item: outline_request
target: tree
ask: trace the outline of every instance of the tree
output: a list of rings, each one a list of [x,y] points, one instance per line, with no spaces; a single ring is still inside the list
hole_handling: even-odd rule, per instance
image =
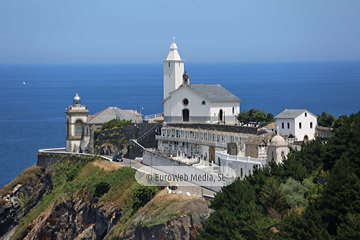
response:
[[[295,180],[291,178],[289,178],[286,182],[285,184],[281,184],[281,189],[284,195],[285,195],[285,199],[287,203],[291,208],[298,207],[304,207],[308,204],[308,200],[305,198],[304,194],[310,191],[309,190],[309,189],[302,185],[301,182]]]
[[[318,124],[319,126],[328,127],[332,127],[335,121],[335,117],[333,115],[329,114],[324,111],[323,111],[321,115],[317,115],[318,119]]]
[[[265,182],[264,186],[263,186],[259,196],[259,199],[262,204],[267,210],[268,213],[273,215],[274,216],[278,215],[280,216],[276,218],[281,218],[281,217],[285,212],[287,209],[287,205],[285,200],[285,196],[283,192],[280,187],[280,183],[273,177],[269,177]]]
[[[115,118],[115,119],[109,121],[103,124],[102,129],[102,130],[111,129],[117,127],[124,127],[128,125],[133,121],[131,120],[124,120],[126,119],[120,120],[119,118]]]
[[[256,109],[251,109],[248,111],[244,111],[238,114],[237,118],[239,122],[243,125],[247,125],[251,122],[254,122],[259,124],[261,123],[268,122],[272,122],[274,121],[274,117],[272,113],[270,113],[266,114],[264,111]]]

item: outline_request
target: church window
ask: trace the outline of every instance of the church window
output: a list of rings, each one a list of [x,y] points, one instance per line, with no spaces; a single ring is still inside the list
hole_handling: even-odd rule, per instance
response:
[[[206,102],[204,101],[203,100],[201,104],[203,105],[206,105]]]
[[[288,130],[290,127],[290,123],[288,121],[287,126]]]
[[[303,128],[302,127],[302,125],[300,121],[299,123],[299,129]]]
[[[307,113],[305,111],[305,117],[307,117]]]
[[[233,108],[232,106],[232,114],[234,114],[235,110],[234,106]]]
[[[243,178],[243,168],[241,168],[241,178]]]
[[[169,63],[169,68],[170,66],[170,61]]]
[[[183,101],[183,105],[186,106],[190,103],[189,102],[187,98],[184,98]]]
[[[285,155],[283,150],[281,153],[281,154],[282,159]]]
[[[284,123],[282,121],[282,129],[284,129]]]
[[[81,120],[77,120],[75,123],[75,136],[82,136],[82,132],[83,130],[82,126],[82,122]]]
[[[310,122],[310,128],[313,128],[313,124],[314,123]]]

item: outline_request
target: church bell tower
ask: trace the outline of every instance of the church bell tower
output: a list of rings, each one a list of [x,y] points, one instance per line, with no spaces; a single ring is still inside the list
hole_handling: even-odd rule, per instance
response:
[[[179,87],[183,83],[184,65],[184,61],[186,60],[181,59],[181,58],[177,50],[177,46],[175,42],[175,37],[172,38],[173,41],[170,47],[170,51],[168,55],[166,60],[163,60],[164,64],[164,87],[163,85],[164,94],[163,99],[167,98],[169,95],[169,93],[173,91]]]

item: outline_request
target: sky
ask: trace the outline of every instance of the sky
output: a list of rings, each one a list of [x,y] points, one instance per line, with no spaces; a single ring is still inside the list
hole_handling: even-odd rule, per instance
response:
[[[181,57],[192,63],[263,62],[316,61],[360,61],[360,0],[354,0],[187,0],[34,0],[0,0],[0,64],[114,64],[137,63],[159,63],[167,56],[172,39],[175,35]]]

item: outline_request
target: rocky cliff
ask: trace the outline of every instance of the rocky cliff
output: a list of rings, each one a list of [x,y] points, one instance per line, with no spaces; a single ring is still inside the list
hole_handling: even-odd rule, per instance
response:
[[[121,165],[117,163],[101,160],[94,157],[79,157],[75,159],[66,159],[47,168],[34,166],[26,170],[13,181],[0,190],[0,239],[192,239],[197,233],[197,229],[211,213],[206,200],[189,196],[173,194],[168,194],[166,190],[155,187],[145,187],[138,184],[134,178],[135,170]]]

